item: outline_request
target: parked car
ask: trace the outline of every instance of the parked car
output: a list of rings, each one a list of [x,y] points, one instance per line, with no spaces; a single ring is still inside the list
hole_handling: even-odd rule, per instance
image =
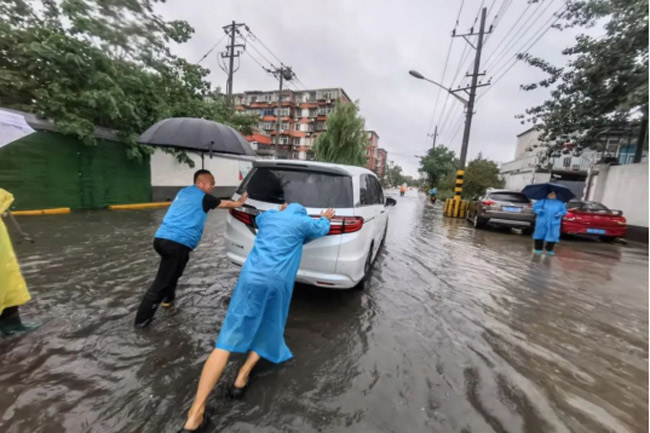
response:
[[[484,195],[480,197],[474,202],[470,204],[466,217],[478,230],[489,225],[502,227],[521,228],[525,235],[533,232],[535,221],[535,215],[532,209],[532,203],[530,199],[520,192],[504,190],[488,189]]]
[[[255,164],[234,195],[234,200],[245,191],[250,195],[245,207],[231,210],[227,219],[226,240],[226,254],[229,260],[237,265],[242,265],[252,248],[257,231],[255,216],[264,211],[278,207],[285,202],[297,202],[306,207],[309,215],[318,218],[322,210],[330,207],[335,209],[337,215],[331,222],[331,229],[328,235],[305,245],[297,278],[298,282],[325,287],[343,289],[363,287],[379,250],[384,241],[388,225],[387,207],[396,205],[395,199],[385,197],[378,178],[374,173],[364,168],[323,163],[284,160],[259,160]]]
[[[627,225],[626,220],[622,215],[622,211],[611,210],[599,202],[587,201],[573,200],[567,203],[567,213],[563,218],[561,229],[561,233],[566,234],[575,234],[596,236],[604,240],[612,240],[618,237],[625,237],[627,230]]]

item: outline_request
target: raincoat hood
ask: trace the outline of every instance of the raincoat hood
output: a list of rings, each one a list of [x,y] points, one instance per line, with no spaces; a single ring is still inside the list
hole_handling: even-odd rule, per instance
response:
[[[292,214],[301,215],[307,215],[307,212],[305,207],[298,203],[292,203],[287,206],[287,207],[284,212],[287,212]]]

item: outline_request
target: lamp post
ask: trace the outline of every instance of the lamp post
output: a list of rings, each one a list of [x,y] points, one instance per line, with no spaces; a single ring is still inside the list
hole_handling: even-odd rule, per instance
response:
[[[449,93],[449,94],[455,98],[460,102],[466,107],[470,101],[468,101],[454,93],[454,91],[432,80],[427,78],[417,71],[413,70],[409,70],[409,74],[414,77],[428,82],[433,84]]]

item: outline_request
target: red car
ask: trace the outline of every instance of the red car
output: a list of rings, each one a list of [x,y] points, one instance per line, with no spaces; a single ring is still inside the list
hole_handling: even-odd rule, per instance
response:
[[[612,239],[625,236],[627,231],[626,220],[622,215],[622,211],[615,211],[609,209],[600,203],[589,201],[580,201],[574,200],[567,203],[567,213],[563,218],[561,229],[561,234],[575,234],[597,236],[604,240],[612,240]]]

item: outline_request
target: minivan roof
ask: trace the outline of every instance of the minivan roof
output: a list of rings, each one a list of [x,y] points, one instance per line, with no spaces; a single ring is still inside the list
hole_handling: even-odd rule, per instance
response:
[[[256,160],[253,164],[254,167],[261,167],[280,168],[284,167],[289,168],[300,168],[322,172],[327,172],[340,175],[355,176],[363,174],[370,174],[377,177],[375,173],[363,167],[312,161],[292,160]]]

